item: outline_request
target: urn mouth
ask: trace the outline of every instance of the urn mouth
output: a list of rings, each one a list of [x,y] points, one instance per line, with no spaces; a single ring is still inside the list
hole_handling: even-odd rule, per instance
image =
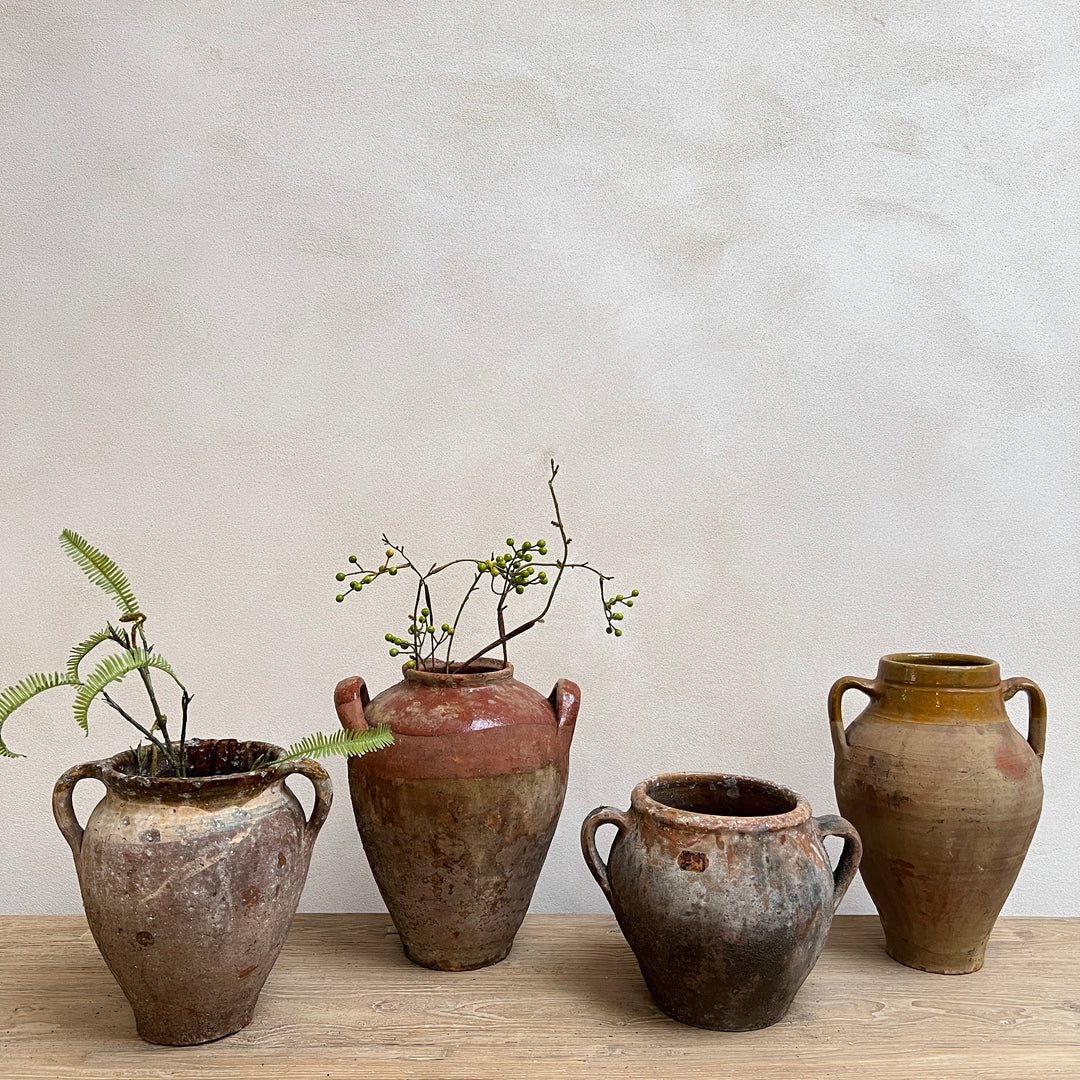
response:
[[[463,670],[463,665],[454,662],[449,665],[450,670],[446,672],[446,665],[438,662],[425,661],[423,666],[415,669],[404,664],[402,671],[406,682],[417,685],[453,687],[457,688],[488,685],[508,681],[513,678],[513,665],[494,658],[482,658],[469,665],[468,670]]]
[[[278,778],[278,771],[275,760],[258,770],[251,769],[259,758],[268,754],[275,758],[285,753],[284,748],[265,742],[228,739],[213,740],[189,739],[186,743],[188,775],[182,778],[169,774],[139,775],[134,751],[128,750],[96,763],[96,777],[117,793],[135,797],[185,801],[219,796],[228,797],[255,792]]]
[[[912,686],[966,688],[984,688],[996,686],[1001,680],[999,665],[991,659],[982,656],[958,653],[927,652],[889,654],[879,659],[878,680]]]
[[[767,780],[724,773],[670,773],[651,777],[638,784],[632,795],[632,805],[638,810],[673,826],[690,827],[701,830],[766,832],[794,828],[810,818],[810,806],[803,796],[779,784]]]

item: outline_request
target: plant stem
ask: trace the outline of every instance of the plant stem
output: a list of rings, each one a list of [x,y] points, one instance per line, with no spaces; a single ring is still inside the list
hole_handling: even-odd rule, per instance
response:
[[[179,772],[177,761],[166,744],[162,744],[152,732],[140,724],[115,701],[110,696],[104,689],[102,693],[103,700],[115,710],[126,720],[147,738],[150,742],[166,759],[172,766],[175,772]]]
[[[180,742],[180,776],[187,777],[187,771],[186,736],[188,717],[188,708],[193,696],[184,688],[182,692],[182,718]]]
[[[499,617],[500,637],[477,652],[461,666],[464,671],[474,662],[494,648],[502,644],[504,664],[506,663],[506,642],[543,620],[549,610],[555,593],[567,565],[568,546],[571,541],[566,534],[554,488],[554,482],[558,472],[558,467],[552,459],[551,464],[552,471],[548,483],[549,491],[554,505],[555,517],[551,524],[558,529],[562,542],[563,553],[562,559],[557,561],[558,572],[549,592],[545,606],[537,616],[507,633],[503,624],[502,609],[506,594],[505,586],[501,597],[498,612]]]
[[[504,613],[506,601],[509,590],[509,577],[504,580],[504,584],[497,608],[497,619],[502,647],[502,658],[504,668],[508,662],[508,655],[506,645],[506,631]]]
[[[434,624],[434,613],[430,591],[427,579],[427,575],[423,575],[422,579],[425,599],[428,612],[428,626],[431,637],[431,646],[430,663],[433,670],[435,662],[435,653],[438,646],[433,628]]]
[[[459,558],[431,568],[425,576],[429,577],[460,564],[466,564],[474,565],[478,560],[471,558]],[[343,579],[365,576],[376,577],[380,575],[380,570],[366,569],[358,564],[356,571],[343,572]],[[402,555],[405,560],[402,564],[392,567],[396,570],[411,569],[419,573],[416,568],[406,556]],[[401,555],[401,550],[383,535],[383,542]]]
[[[149,668],[138,668],[139,674],[146,689],[155,715],[155,727],[160,730],[167,746],[170,742],[168,734],[165,715],[161,711],[154,690],[150,674]],[[144,650],[149,652],[150,648],[148,644],[140,622],[138,626],[138,632]]]
[[[466,604],[470,597],[477,587],[483,575],[478,571],[474,577],[473,583],[466,593],[456,614],[452,627],[455,631],[459,623]],[[451,635],[447,649],[445,670],[448,675],[450,672],[450,656],[453,646],[453,637]]]
[[[415,665],[418,671],[422,666],[421,644],[418,633],[420,602],[421,593],[424,583],[423,576],[416,570],[419,577],[412,618],[411,626],[414,630],[411,634],[413,644],[412,649]]]

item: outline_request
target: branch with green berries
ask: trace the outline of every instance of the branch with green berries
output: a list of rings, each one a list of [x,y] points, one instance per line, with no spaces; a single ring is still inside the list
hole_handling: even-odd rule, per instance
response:
[[[548,487],[554,510],[551,525],[558,530],[561,554],[550,558],[546,539],[517,541],[511,536],[505,540],[507,551],[484,558],[461,558],[422,569],[407,555],[403,545],[395,544],[383,533],[384,560],[374,568],[365,568],[354,554],[349,557],[350,570],[336,573],[336,581],[350,583],[347,591],[336,596],[338,603],[370,586],[384,576],[392,577],[405,570],[416,577],[414,604],[407,623],[407,635],[385,634],[391,657],[407,654],[407,667],[450,672],[455,633],[467,603],[483,583],[496,601],[497,637],[454,668],[459,672],[468,671],[475,662],[499,649],[504,666],[508,662],[507,643],[545,619],[565,570],[583,570],[596,575],[607,633],[620,638],[625,613],[620,608],[632,608],[640,591],[608,597],[607,584],[613,580],[586,562],[570,562],[568,556],[571,539],[566,533],[554,485],[559,467],[552,461]],[[474,576],[451,621],[439,623],[434,615],[430,584],[433,577],[461,564],[471,566]],[[545,599],[538,613],[508,630],[508,613],[512,599],[537,592]]]

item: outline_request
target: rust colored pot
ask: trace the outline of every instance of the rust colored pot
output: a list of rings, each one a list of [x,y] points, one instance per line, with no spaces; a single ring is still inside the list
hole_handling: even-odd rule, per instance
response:
[[[139,1035],[153,1044],[188,1045],[214,1040],[247,1026],[260,991],[282,947],[305,882],[312,846],[332,802],[331,782],[325,771],[312,760],[285,762],[246,772],[264,750],[282,751],[266,743],[229,740],[189,740],[189,778],[136,776],[131,751],[69,769],[57,782],[52,800],[55,818],[74,855],[87,920],[102,955],[133,1008]],[[86,777],[102,781],[107,791],[82,829],[71,806],[74,786]],[[306,825],[303,809],[283,781],[294,772],[309,777],[315,788],[315,805]]]
[[[712,1030],[742,1031],[768,1027],[781,1019],[821,953],[836,909],[857,870],[861,849],[858,835],[848,822],[836,816],[813,817],[804,797],[765,780],[722,774],[666,774],[644,780],[634,788],[628,813],[604,806],[589,813],[582,824],[581,839],[585,860],[607,898],[657,1005],[674,1020]],[[606,865],[596,849],[595,832],[604,823],[619,828]],[[844,848],[834,871],[821,839],[829,834],[844,837]]]
[[[334,699],[342,726],[354,730],[386,723],[394,733],[394,745],[375,754],[349,760],[349,780],[357,825],[372,872],[410,959],[423,966],[443,970],[469,970],[503,960],[526,913],[564,801],[570,748],[581,694],[574,682],[559,680],[548,699],[513,678],[513,666],[483,660],[468,674],[404,669],[404,680],[370,700],[363,680],[355,676],[338,683]]]
[[[840,811],[856,825],[866,846],[861,873],[882,920],[889,955],[910,967],[946,974],[970,973],[982,967],[987,939],[1017,876],[1040,817],[1042,798],[1041,760],[1044,746],[1046,709],[1043,694],[1034,683],[1021,677],[1001,681],[998,664],[981,656],[906,653],[881,657],[876,680],[842,677],[829,692],[829,714],[835,754],[835,785]],[[1012,726],[1003,703],[1022,690],[1029,697],[1030,719],[1027,741]],[[844,732],[840,698],[852,687],[869,696],[869,705]]]

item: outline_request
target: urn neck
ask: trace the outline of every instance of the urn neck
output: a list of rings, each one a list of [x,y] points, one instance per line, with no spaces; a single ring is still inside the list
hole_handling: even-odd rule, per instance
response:
[[[253,771],[253,764],[267,753],[273,758],[285,753],[280,747],[265,742],[222,739],[218,740],[186,740],[188,775],[184,777],[139,775],[133,751],[129,750],[95,763],[95,774],[111,792],[126,798],[164,802],[230,802],[248,799],[281,778],[281,769],[272,761],[265,767]]]
[[[906,687],[934,689],[992,689],[1001,683],[999,664],[990,659],[973,655],[944,653],[899,653],[882,656],[878,666],[878,681]]]
[[[444,664],[426,662],[424,667],[415,668],[404,665],[402,669],[405,680],[409,684],[435,687],[466,688],[509,682],[513,679],[513,665],[494,658],[483,658],[472,663],[467,670],[463,670],[460,664],[449,664],[450,670],[446,672]]]

